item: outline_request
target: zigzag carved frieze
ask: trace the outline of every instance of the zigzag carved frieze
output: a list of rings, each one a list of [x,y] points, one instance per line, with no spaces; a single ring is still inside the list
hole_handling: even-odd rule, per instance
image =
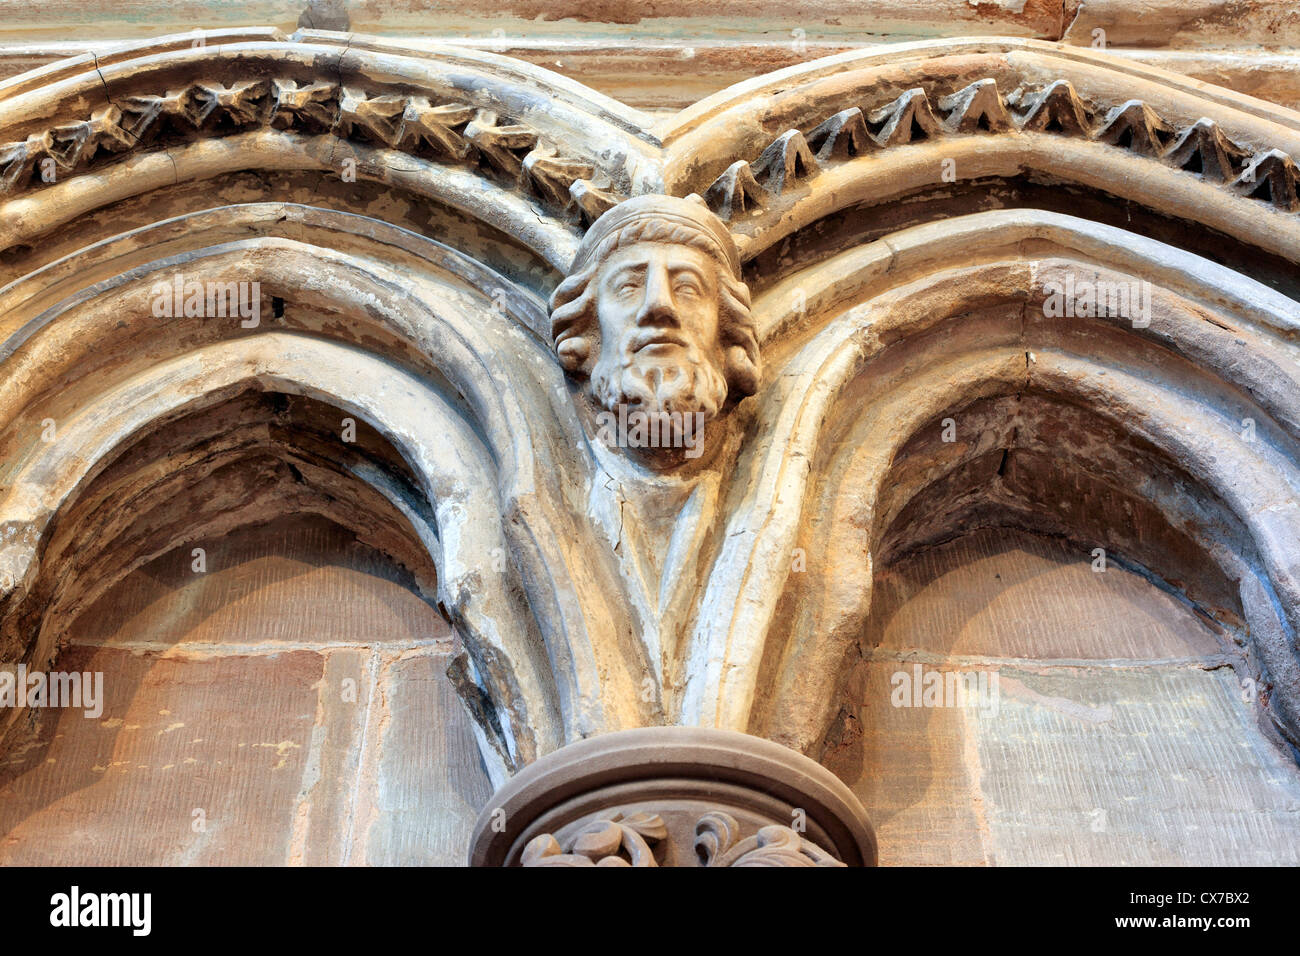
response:
[[[0,146],[0,195],[10,196],[111,164],[117,157],[160,142],[265,129],[335,136],[398,151],[430,162],[475,167],[588,224],[626,196],[591,162],[571,154],[520,120],[465,103],[436,103],[421,95],[375,91],[330,81],[304,82],[277,78],[224,83],[201,81],[165,93],[126,95],[94,110],[86,120],[56,126]],[[1236,193],[1291,213],[1300,210],[1300,169],[1290,154],[1278,149],[1254,151],[1233,140],[1210,118],[1177,129],[1139,99],[1101,108],[1088,105],[1065,79],[1031,92],[1020,87],[1004,97],[990,77],[943,96],[916,87],[881,105],[841,109],[811,129],[784,131],[755,158],[733,162],[704,192],[709,205],[723,220],[733,220],[766,205],[823,168],[893,147],[952,136],[1033,132],[1061,135],[1105,144],[1188,171]],[[47,176],[45,163],[53,163],[54,176]]]
[[[812,179],[822,168],[893,147],[949,136],[1023,131],[1057,134],[1107,144],[1199,175],[1203,179],[1286,212],[1300,211],[1300,169],[1290,155],[1275,148],[1256,153],[1230,139],[1214,121],[1203,118],[1181,130],[1166,122],[1148,105],[1135,99],[1107,108],[1092,109],[1080,98],[1069,81],[1059,80],[1033,92],[1019,88],[1004,98],[993,79],[983,79],[948,95],[937,97],[934,103],[923,88],[914,88],[875,108],[852,107],[838,111],[809,131],[790,129],[773,140],[755,160],[733,162],[708,188],[704,196],[713,210],[724,220],[734,220],[769,203],[799,181]]]
[[[126,96],[95,110],[87,120],[56,126],[18,141],[0,144],[0,195],[14,195],[43,184],[42,164],[52,160],[55,180],[103,167],[116,157],[171,137],[213,136],[264,128],[308,134],[333,134],[344,139],[374,144],[432,162],[475,166],[534,195],[543,202],[590,222],[622,198],[588,161],[564,154],[557,145],[545,142],[538,131],[510,117],[462,103],[433,103],[424,96],[382,93],[329,82],[298,83],[288,78],[233,83],[199,82],[164,93]]]

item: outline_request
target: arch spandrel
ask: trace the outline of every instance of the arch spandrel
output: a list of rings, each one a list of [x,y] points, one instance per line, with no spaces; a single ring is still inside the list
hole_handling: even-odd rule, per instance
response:
[[[582,738],[655,725],[764,735],[815,756],[829,716],[807,688],[832,686],[869,604],[875,564],[926,539],[915,513],[952,504],[951,520],[1037,521],[1088,542],[1108,530],[1048,514],[1030,493],[1054,423],[1076,421],[1132,455],[1062,457],[1100,495],[1149,467],[1162,480],[1123,492],[1221,574],[1187,593],[1249,637],[1253,675],[1273,687],[1266,714],[1293,745],[1300,740],[1299,563],[1300,317],[1292,268],[1300,259],[1300,115],[1100,53],[1019,40],[930,41],[828,58],[735,86],[667,119],[656,119],[545,70],[497,55],[330,33],[233,31],[136,44],[0,82],[0,363],[0,520],[6,655],[45,664],[57,649],[62,610],[45,623],[33,602],[86,516],[110,494],[95,479],[164,426],[246,392],[301,394],[365,418],[410,466],[418,496],[373,461],[344,465],[377,496],[363,520],[406,521],[401,537],[430,551],[440,600],[468,647],[473,673],[460,681],[496,783]],[[161,325],[142,303],[165,276],[261,285],[261,328],[194,315]],[[1149,284],[1156,312],[1146,327],[1095,315],[1055,328],[1042,284],[1076,274]],[[954,505],[944,489],[970,489],[980,461],[999,450],[1026,463],[1016,493]],[[702,416],[670,449],[627,438],[627,408]],[[990,421],[987,437],[956,450],[928,446],[924,430],[963,408]],[[284,434],[274,453],[325,476],[317,435]],[[1033,206],[1046,188],[1115,216],[1091,220]],[[663,283],[692,287],[692,306],[644,310]],[[1181,230],[1225,237],[1221,264],[1177,240]],[[169,485],[166,459],[140,465],[156,499]],[[528,859],[572,856],[561,820],[551,842]],[[997,420],[1013,408],[1027,421],[1022,443]],[[814,554],[814,575],[791,575],[794,549]],[[786,841],[791,858],[823,860],[822,850]],[[1128,556],[1160,577],[1181,566]],[[1132,208],[1149,217],[1127,230],[1113,218]],[[53,445],[37,438],[46,419],[64,431]]]

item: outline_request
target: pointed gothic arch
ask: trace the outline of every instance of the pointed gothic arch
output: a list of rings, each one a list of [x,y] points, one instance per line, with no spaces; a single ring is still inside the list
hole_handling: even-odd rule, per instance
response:
[[[393,451],[332,459],[306,430],[248,446],[354,486],[357,520],[392,526],[393,549],[424,547],[436,568],[438,598],[469,649],[482,753],[497,783],[584,737],[663,724],[764,734],[811,754],[825,732],[825,700],[807,691],[834,682],[846,644],[869,608],[872,564],[975,519],[1037,523],[1080,541],[1119,540],[1118,550],[1242,634],[1269,694],[1260,705],[1292,746],[1300,745],[1300,309],[1294,267],[1300,260],[1300,115],[1099,52],[1023,40],[927,41],[831,57],[740,84],[659,121],[546,70],[493,54],[318,32],[231,31],[133,44],[0,82],[0,564],[0,658],[46,664],[57,651],[60,625],[78,604],[75,568],[116,575],[106,547],[208,456],[223,455],[212,410],[258,393],[294,395],[365,420]],[[711,453],[676,470],[646,468],[596,437],[597,406],[554,356],[546,299],[567,275],[590,225],[627,198],[699,195],[734,242],[764,362],[758,390],[711,423]],[[1033,470],[1014,494],[975,494],[989,457],[1042,459],[1061,425],[1074,425],[1105,455],[1069,447],[1062,470],[1161,524],[1170,560],[1125,538],[1120,520],[1091,523],[1032,496]],[[209,315],[158,317],[149,304],[155,283],[258,283],[260,328]],[[1151,322],[1112,315],[1051,322],[1046,284],[1071,278],[1150,286]],[[819,557],[860,552],[862,565],[838,579],[790,576],[790,552],[798,546]],[[171,461],[149,437],[180,422],[195,423],[191,457]],[[985,425],[974,438],[934,443],[935,425],[955,414]],[[126,487],[132,505],[96,533],[92,518]],[[947,525],[922,530],[916,513],[933,505]],[[516,859],[540,828],[510,834]],[[174,543],[161,530],[133,560]]]

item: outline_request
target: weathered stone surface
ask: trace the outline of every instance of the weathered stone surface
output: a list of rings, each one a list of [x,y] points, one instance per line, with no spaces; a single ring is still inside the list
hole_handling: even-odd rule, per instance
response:
[[[858,49],[734,85],[673,114],[653,116],[534,65],[473,50],[342,32],[246,29],[133,43],[0,82],[0,662],[48,668],[113,585],[163,557],[190,549],[284,514],[319,514],[405,569],[404,598],[374,618],[390,632],[436,606],[464,646],[447,669],[493,786],[582,740],[663,724],[747,733],[813,754],[837,724],[835,688],[881,601],[888,569],[978,528],[1018,528],[1151,577],[1212,622],[1222,664],[1258,690],[1245,707],[1267,735],[1300,747],[1300,306],[1300,118],[1267,103],[1077,44],[1079,24],[1133,37],[1202,37],[1200,22],[1169,11],[1136,23],[1106,5],[1071,11],[1028,5],[1003,38],[931,40]],[[310,739],[362,742],[351,811],[338,797],[352,759],[305,760],[297,789],[267,796],[277,813],[297,799],[290,859],[410,860],[418,847],[415,791],[446,793],[449,818],[463,822],[472,785],[380,759],[385,746],[425,746],[402,727],[321,704]],[[429,680],[431,647],[409,638],[306,644],[286,629],[239,653],[306,661],[282,679],[320,684],[361,666],[368,676],[366,713],[425,717],[447,701],[407,693]],[[1037,641],[1017,626],[979,652],[1092,672],[1112,666],[1088,644],[1108,627]],[[607,430],[609,415],[700,413],[707,439],[683,454],[651,454]],[[659,832],[628,806],[535,846],[535,857],[589,857],[617,834]],[[1150,627],[1118,638],[1115,648],[1167,664],[1205,635]],[[1175,695],[1211,727],[1228,719],[1195,682],[1171,678],[1132,692]],[[220,607],[195,603],[239,627],[259,624],[244,601]],[[173,667],[209,644],[142,645]],[[778,855],[810,856],[783,834],[754,835]],[[1174,613],[1178,605],[1137,591],[1109,597]],[[6,743],[28,717],[16,707],[0,717]],[[957,783],[935,818],[964,815]],[[299,624],[328,630],[329,611],[315,607]],[[424,841],[439,858],[456,850],[451,836]],[[946,858],[973,860],[974,848],[958,840]],[[1071,780],[1053,806],[1077,803]],[[964,622],[988,624],[968,602]]]
[[[39,732],[7,753],[0,768],[0,859],[7,864],[458,865],[463,861],[474,816],[491,792],[464,714],[443,675],[456,651],[451,633],[437,611],[415,593],[408,574],[333,523],[291,518],[204,542],[213,563],[205,574],[192,573],[188,549],[171,552],[132,573],[75,622],[71,645],[58,657],[59,668],[103,671],[107,699],[100,719],[87,719],[78,711],[43,712]]]
[[[1117,673],[1075,670],[1049,674],[1003,671],[1003,710],[978,741],[987,819],[993,851],[990,862],[999,865],[1108,865],[1295,866],[1300,860],[1300,793],[1291,761],[1257,735],[1239,683],[1230,669],[1150,668]]]
[[[1289,754],[1258,731],[1250,686],[1234,670],[1241,656],[1226,652],[1213,628],[1174,598],[1119,567],[1094,573],[1090,555],[1021,532],[979,531],[884,569],[862,645],[864,656],[853,665],[838,704],[842,708],[820,759],[852,784],[877,827],[882,865],[1294,865],[1300,830],[1300,784]],[[894,676],[919,666],[928,671],[998,674],[997,707],[893,706]]]
[[[364,862],[370,865],[464,865],[474,820],[491,795],[491,788],[477,760],[476,747],[459,714],[459,705],[446,678],[449,654],[422,651],[384,664],[376,685],[388,713],[380,712],[375,741],[377,755],[371,792],[356,809],[356,826],[368,825]]]
[[[49,725],[19,758],[9,757],[2,798],[5,861],[14,864],[120,865],[126,863],[271,865],[288,862],[297,798],[309,758],[308,747],[324,662],[320,654],[300,650],[252,658],[231,656],[198,662],[115,648],[92,649],[73,647],[61,657],[61,668],[103,672],[107,698],[102,720],[89,720],[76,711],[43,715]]]

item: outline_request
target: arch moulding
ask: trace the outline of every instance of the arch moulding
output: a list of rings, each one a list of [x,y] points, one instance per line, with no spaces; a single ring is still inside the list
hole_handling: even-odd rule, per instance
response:
[[[1004,38],[907,43],[829,57],[734,86],[668,118],[652,117],[541,68],[500,55],[317,31],[245,30],[173,37],[58,62],[0,83],[0,659],[8,668],[49,666],[73,618],[124,574],[193,537],[294,509],[325,512],[409,564],[432,564],[421,586],[453,624],[466,652],[451,669],[497,792],[478,823],[472,859],[486,865],[823,865],[875,863],[870,812],[817,760],[832,717],[829,697],[870,609],[874,568],[916,548],[988,525],[1031,529],[1104,550],[1174,590],[1240,644],[1239,671],[1259,683],[1258,718],[1282,742],[1300,748],[1300,169],[1300,114],[1095,50]],[[290,493],[240,486],[205,510],[178,492],[194,479],[255,455],[279,462],[296,477]],[[320,419],[283,428],[257,418],[273,395],[308,400]],[[1062,482],[1110,505],[1089,511],[1060,502]],[[330,416],[360,421],[366,437],[343,447]],[[10,710],[3,733],[12,740],[23,714]]]

